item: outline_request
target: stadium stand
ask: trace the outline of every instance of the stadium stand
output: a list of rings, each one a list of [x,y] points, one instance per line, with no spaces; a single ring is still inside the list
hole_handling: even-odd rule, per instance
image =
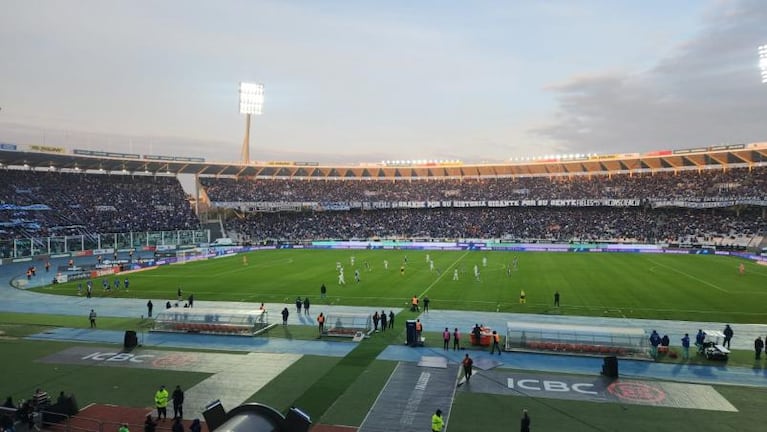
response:
[[[430,180],[360,180],[346,181],[267,179],[202,178],[201,182],[213,203],[242,203],[226,223],[226,228],[239,238],[296,240],[326,238],[342,239],[397,238],[498,238],[556,241],[593,241],[662,242],[690,245],[703,243],[724,248],[743,248],[758,241],[765,228],[765,206],[742,204],[763,202],[767,196],[767,167],[720,170],[695,170],[628,175],[624,174],[564,177],[560,176]],[[610,200],[636,200],[633,204],[612,206],[571,203],[561,206],[538,205],[493,207],[486,204],[473,208],[387,209],[373,211],[352,206],[333,206],[338,203],[391,202],[526,200]],[[288,204],[318,202],[315,208]],[[689,203],[700,204],[700,208],[685,208]],[[682,200],[685,204],[676,203],[672,200]]]
[[[752,210],[737,213],[731,210],[711,210],[590,207],[580,208],[554,208],[532,207],[526,208],[432,209],[331,212],[309,212],[251,213],[227,221],[229,229],[246,234],[244,238],[286,240],[395,238],[506,238],[512,240],[653,242],[686,244],[715,243],[725,247],[739,245],[767,227],[760,211]]]
[[[457,200],[560,199],[669,199],[690,198],[705,199],[731,197],[764,198],[767,193],[767,167],[750,168],[736,168],[725,171],[715,170],[646,173],[630,175],[620,174],[609,176],[602,175],[517,177],[471,179],[419,180],[404,179],[395,181],[369,180],[317,180],[201,178],[201,182],[212,202],[307,201],[394,201]]]
[[[200,177],[200,182],[213,206],[234,203],[237,210],[225,213],[225,232],[213,235],[255,241],[270,240],[403,238],[502,238],[513,240],[657,242],[716,245],[723,248],[741,248],[758,243],[766,228],[764,203],[767,198],[767,167],[691,170],[633,174],[478,178],[413,180],[327,180]],[[0,169],[0,240],[67,235],[196,229],[201,226],[176,176],[156,176],[58,172]],[[635,200],[632,205],[571,204],[559,205],[490,206],[382,209],[360,208],[359,203],[446,201],[486,202],[497,200],[607,200]],[[672,203],[670,199],[696,203],[718,203],[695,209]],[[305,208],[291,204],[316,202],[317,206]],[[357,206],[334,207],[337,203],[357,203]],[[268,203],[273,206],[259,209],[259,203]]]
[[[168,176],[117,175],[9,170],[0,170],[0,239],[10,239],[70,235],[87,235],[95,233],[117,233],[133,231],[150,231],[191,229],[199,227],[199,223],[177,178]]]

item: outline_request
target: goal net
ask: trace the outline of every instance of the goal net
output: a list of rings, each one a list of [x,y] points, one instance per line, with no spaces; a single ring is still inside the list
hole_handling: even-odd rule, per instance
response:
[[[207,257],[206,251],[200,248],[195,248],[191,249],[181,249],[176,251],[176,264],[183,264],[194,261],[206,259]]]

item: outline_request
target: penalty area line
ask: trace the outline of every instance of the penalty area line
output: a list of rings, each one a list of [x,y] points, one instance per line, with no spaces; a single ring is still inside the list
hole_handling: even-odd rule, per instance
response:
[[[696,281],[725,293],[729,294],[731,293],[727,290],[707,281],[696,277],[688,273],[672,267],[663,264],[650,259],[649,261],[659,266],[670,270],[683,275],[687,277]]]

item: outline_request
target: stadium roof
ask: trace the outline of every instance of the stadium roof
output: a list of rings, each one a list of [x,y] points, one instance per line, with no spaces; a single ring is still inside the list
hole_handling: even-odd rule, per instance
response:
[[[118,173],[189,174],[202,176],[334,179],[367,179],[388,180],[426,178],[447,178],[611,174],[711,168],[724,168],[767,164],[767,142],[761,143],[726,145],[693,149],[660,151],[641,154],[579,155],[513,162],[481,164],[446,163],[412,164],[404,161],[397,164],[324,165],[308,162],[257,162],[252,164],[207,162],[200,158],[144,155],[77,150],[71,151],[63,148],[30,145],[0,144],[0,167],[66,170]]]

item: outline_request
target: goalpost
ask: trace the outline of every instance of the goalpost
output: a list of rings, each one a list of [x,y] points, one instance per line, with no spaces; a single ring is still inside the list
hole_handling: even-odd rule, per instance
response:
[[[190,249],[181,249],[176,251],[176,259],[175,264],[185,264],[189,262],[205,259],[207,258],[206,251],[200,248],[192,248]]]

